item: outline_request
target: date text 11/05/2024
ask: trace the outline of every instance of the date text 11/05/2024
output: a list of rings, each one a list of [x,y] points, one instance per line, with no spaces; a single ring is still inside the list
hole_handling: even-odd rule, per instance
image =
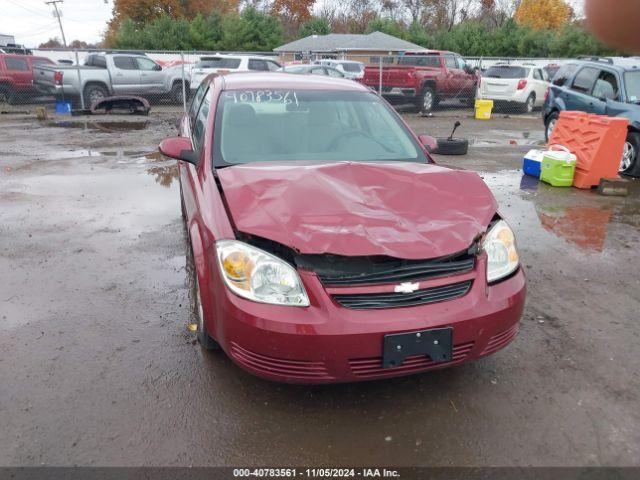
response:
[[[309,478],[400,478],[400,474],[397,470],[384,468],[363,468],[359,469],[351,468],[307,468],[303,469],[287,468],[242,468],[233,470],[233,478],[251,477],[266,478],[296,478],[296,477]]]

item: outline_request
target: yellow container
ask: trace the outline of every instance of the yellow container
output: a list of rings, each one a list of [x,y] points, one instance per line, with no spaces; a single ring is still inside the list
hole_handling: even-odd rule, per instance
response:
[[[475,118],[479,120],[488,120],[491,118],[491,114],[493,106],[493,100],[484,100],[476,99],[475,104]]]

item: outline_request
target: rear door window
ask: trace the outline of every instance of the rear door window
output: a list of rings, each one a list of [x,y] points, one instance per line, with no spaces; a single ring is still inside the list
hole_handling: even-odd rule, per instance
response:
[[[29,71],[28,63],[26,59],[11,57],[5,57],[4,61],[7,69],[11,71]]]
[[[585,94],[591,94],[592,90],[597,79],[600,73],[599,69],[591,67],[586,67],[580,70],[573,81],[571,88],[573,90]]]
[[[569,79],[577,70],[578,66],[574,64],[566,64],[561,67],[557,72],[553,78],[552,83],[556,86],[563,86],[567,83]]]
[[[419,66],[428,67],[440,67],[441,65],[440,57],[437,55],[407,55],[402,57],[398,61],[399,65]]]

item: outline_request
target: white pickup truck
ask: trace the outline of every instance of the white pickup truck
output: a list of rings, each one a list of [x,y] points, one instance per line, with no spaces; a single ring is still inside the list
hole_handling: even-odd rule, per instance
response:
[[[181,66],[165,68],[143,54],[109,53],[95,53],[87,56],[83,66],[69,65],[42,65],[34,68],[34,83],[37,90],[45,94],[76,101],[82,93],[86,109],[104,97],[114,95],[134,95],[149,98],[168,98],[177,103],[182,103],[183,90],[182,81],[182,70]],[[189,93],[190,87],[188,77],[185,81],[185,92]]]

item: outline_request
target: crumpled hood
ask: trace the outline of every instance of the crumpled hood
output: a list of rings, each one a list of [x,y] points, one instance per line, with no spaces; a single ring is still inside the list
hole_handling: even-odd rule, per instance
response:
[[[434,258],[462,251],[469,247],[478,234],[484,232],[497,210],[497,204],[491,192],[478,175],[471,172],[447,169],[436,165],[400,162],[376,163],[343,162],[327,164],[288,162],[240,165],[219,169],[218,174],[235,226],[239,231],[276,241],[305,254],[329,253],[348,256],[383,255],[407,259]]]

